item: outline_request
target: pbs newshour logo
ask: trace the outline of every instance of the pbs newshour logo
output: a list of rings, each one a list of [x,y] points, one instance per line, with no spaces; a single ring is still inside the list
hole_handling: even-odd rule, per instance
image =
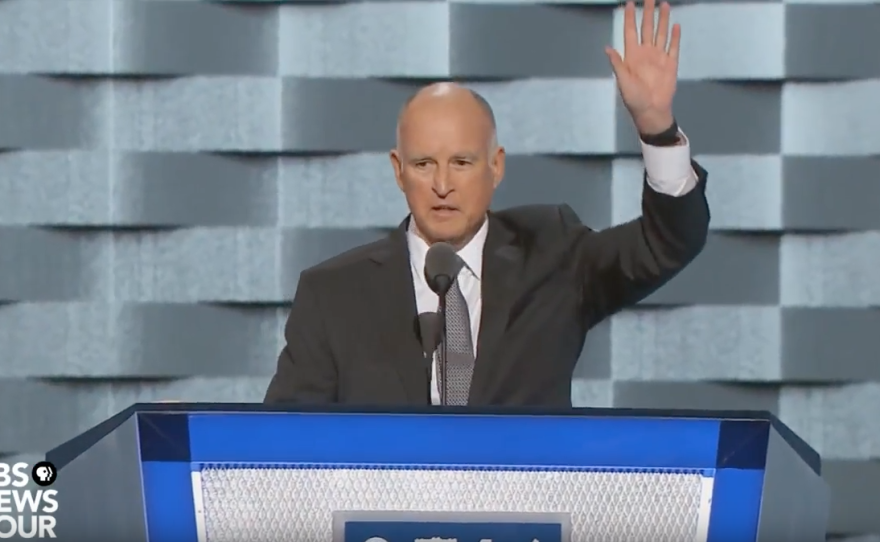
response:
[[[55,482],[57,475],[56,467],[48,462],[40,462],[30,466],[25,463],[8,464],[0,462],[0,539],[56,538],[54,514],[58,511],[57,491],[53,489],[27,489],[31,481],[41,488],[47,488]]]

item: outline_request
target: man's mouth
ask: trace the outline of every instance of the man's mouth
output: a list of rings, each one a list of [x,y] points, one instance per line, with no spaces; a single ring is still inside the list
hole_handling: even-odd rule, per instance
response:
[[[457,208],[453,206],[445,205],[441,205],[437,206],[434,206],[432,209],[436,211],[447,211],[445,212],[457,211]]]

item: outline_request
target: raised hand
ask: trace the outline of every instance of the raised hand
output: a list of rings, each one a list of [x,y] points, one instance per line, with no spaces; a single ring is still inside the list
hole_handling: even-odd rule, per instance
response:
[[[624,57],[611,47],[605,47],[616,78],[620,94],[640,134],[647,135],[657,134],[669,128],[673,123],[672,103],[676,88],[681,30],[678,24],[673,25],[670,33],[669,26],[671,8],[667,2],[661,2],[659,20],[655,29],[655,0],[645,0],[640,32],[636,22],[636,9],[632,0],[626,4],[624,15]]]

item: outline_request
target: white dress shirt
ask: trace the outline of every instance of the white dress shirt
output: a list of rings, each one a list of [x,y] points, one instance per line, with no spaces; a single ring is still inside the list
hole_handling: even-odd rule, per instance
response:
[[[653,147],[642,142],[642,150],[648,184],[657,192],[672,196],[681,196],[691,191],[697,184],[697,176],[692,167],[689,143],[684,134],[680,134],[683,141],[678,145],[671,147]],[[488,231],[488,221],[486,221],[472,240],[458,252],[465,264],[458,276],[458,283],[469,309],[470,322],[475,356],[478,343],[478,337],[482,310],[481,287],[483,251]],[[413,282],[418,313],[435,312],[439,309],[439,298],[429,287],[424,276],[425,259],[428,248],[427,243],[415,234],[411,224],[407,236]],[[436,405],[440,403],[437,376],[437,358],[435,354],[431,376],[431,402]]]

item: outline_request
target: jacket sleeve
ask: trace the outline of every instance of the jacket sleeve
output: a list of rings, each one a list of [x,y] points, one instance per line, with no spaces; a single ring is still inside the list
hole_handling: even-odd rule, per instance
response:
[[[582,225],[572,209],[566,205],[560,208],[561,219],[573,236],[572,245],[579,272],[583,280],[582,290],[584,313],[591,326],[624,308],[639,302],[665,284],[685,267],[703,250],[708,234],[710,215],[705,193],[707,173],[698,163],[691,162],[699,180],[697,186],[686,194],[678,197],[661,194],[650,187],[645,179],[643,183],[642,216],[629,222],[597,232]]]

